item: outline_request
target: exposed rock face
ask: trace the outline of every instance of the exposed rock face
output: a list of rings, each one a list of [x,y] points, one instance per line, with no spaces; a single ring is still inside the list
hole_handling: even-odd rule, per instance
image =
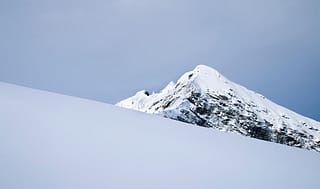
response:
[[[312,150],[320,151],[320,123],[297,114],[272,102],[261,95],[247,89],[228,80],[215,70],[207,66],[199,65],[192,71],[185,74],[175,83],[171,82],[168,86],[159,93],[150,94],[148,91],[140,91],[134,96],[118,103],[117,105],[123,107],[149,113],[161,115],[165,117],[205,127],[214,128],[223,131],[232,132],[259,139]]]

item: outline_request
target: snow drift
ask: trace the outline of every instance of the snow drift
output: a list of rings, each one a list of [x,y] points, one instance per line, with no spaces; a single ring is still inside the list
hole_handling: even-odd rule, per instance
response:
[[[200,127],[191,127],[187,124],[134,111],[122,109],[111,105],[12,85],[0,82],[0,188],[8,189],[79,188],[185,188],[250,188],[317,188],[319,184],[320,157],[318,153],[298,149],[216,131],[209,132],[205,129]]]

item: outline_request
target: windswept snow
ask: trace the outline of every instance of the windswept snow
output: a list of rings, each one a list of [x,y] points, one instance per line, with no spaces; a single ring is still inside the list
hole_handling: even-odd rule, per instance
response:
[[[216,131],[209,132],[205,129],[200,127],[191,127],[187,124],[166,119],[97,102],[12,85],[0,82],[0,188],[7,189],[18,189],[25,188],[29,189],[86,188],[94,189],[101,188],[132,188],[143,189],[170,188],[174,189],[201,188],[243,188],[247,189],[254,188],[317,188],[319,184],[320,157],[318,153],[285,146]]]
[[[214,69],[204,65],[199,65],[192,71],[186,73],[175,83],[172,82],[159,93],[154,93],[150,95],[144,91],[140,91],[135,95],[118,103],[118,106],[153,114],[159,114],[169,118],[206,127],[212,127],[224,131],[232,132],[260,139],[302,148],[320,151],[320,123],[296,113],[274,103],[266,98],[262,95],[254,92],[227,79]]]

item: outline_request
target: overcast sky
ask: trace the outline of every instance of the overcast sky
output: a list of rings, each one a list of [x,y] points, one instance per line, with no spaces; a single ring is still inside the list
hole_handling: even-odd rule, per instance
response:
[[[157,0],[0,0],[0,80],[26,86],[105,102],[113,103],[132,95],[138,90],[145,89],[158,91],[170,81],[175,80],[183,73],[194,68],[198,64],[205,64],[218,70],[228,78],[253,90],[263,94],[270,99],[299,113],[320,120],[320,86],[320,0],[314,0]]]

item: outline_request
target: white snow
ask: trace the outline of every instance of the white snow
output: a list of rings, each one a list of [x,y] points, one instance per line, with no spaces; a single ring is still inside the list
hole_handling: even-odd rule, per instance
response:
[[[274,125],[274,129],[280,129],[283,125],[287,125],[292,129],[303,133],[307,133],[313,136],[315,141],[320,141],[320,122],[319,122],[298,114],[271,101],[262,95],[248,89],[229,80],[218,72],[218,71],[210,67],[203,65],[198,65],[195,69],[182,75],[176,83],[172,82],[160,92],[148,96],[143,93],[145,92],[139,92],[134,96],[117,103],[117,106],[153,114],[163,114],[163,104],[159,103],[154,106],[155,102],[161,102],[162,99],[170,98],[176,100],[166,108],[166,115],[168,115],[168,111],[173,114],[182,114],[178,111],[180,107],[188,106],[184,99],[189,95],[191,89],[183,92],[177,92],[177,87],[183,85],[190,87],[195,87],[204,93],[220,94],[228,96],[231,92],[234,97],[233,100],[237,100],[239,99],[247,104],[253,105],[253,108],[249,108],[259,116],[259,119],[268,121]],[[170,117],[176,117],[175,115]]]
[[[88,100],[26,88],[0,82],[0,189],[27,189],[88,188],[92,189],[99,188],[132,188],[143,189],[170,188],[174,189],[201,188],[243,188],[247,189],[254,188],[318,188],[319,184],[320,157],[318,153],[298,149],[230,134],[192,126],[160,117],[123,109],[110,105]]]

